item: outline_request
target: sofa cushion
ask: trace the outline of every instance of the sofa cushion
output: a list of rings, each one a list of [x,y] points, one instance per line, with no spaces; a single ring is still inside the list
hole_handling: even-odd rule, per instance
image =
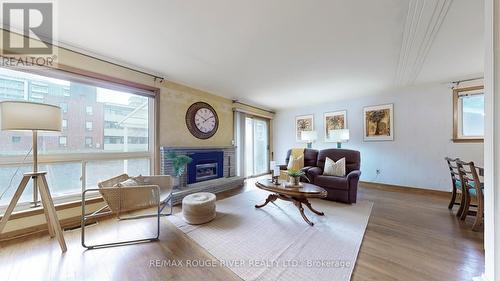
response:
[[[347,149],[324,149],[319,152],[318,156],[318,160],[316,166],[324,169],[325,162],[327,157],[334,161],[338,161],[340,159],[345,157],[346,161],[346,174],[348,174],[354,170],[359,170],[361,161],[360,156],[360,152],[358,151]]]
[[[314,177],[314,184],[319,186],[321,187],[333,189],[344,190],[348,190],[348,185],[347,178],[345,177],[329,176],[322,175],[318,175]]]
[[[323,175],[326,175],[343,177],[346,175],[345,158],[342,158],[336,162],[331,159],[327,157],[326,156],[325,166],[323,171]]]

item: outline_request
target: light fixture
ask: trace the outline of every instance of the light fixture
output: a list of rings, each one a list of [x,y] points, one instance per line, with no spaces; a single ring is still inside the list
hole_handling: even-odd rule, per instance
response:
[[[62,112],[60,107],[46,104],[20,101],[4,101],[0,103],[0,129],[12,131],[32,131],[33,153],[33,171],[28,173],[24,173],[21,182],[9,204],[0,223],[0,232],[1,234],[14,209],[19,199],[30,180],[33,179],[34,191],[39,190],[44,211],[47,220],[50,237],[56,237],[63,252],[67,250],[66,244],[64,238],[51,195],[47,183],[45,171],[38,171],[38,153],[37,149],[38,131],[61,131],[62,123]]]
[[[307,148],[312,148],[312,141],[313,143],[316,139],[317,141],[317,132],[315,131],[302,131],[301,134],[301,139],[302,141],[306,141],[307,145]]]
[[[337,148],[341,148],[341,143],[346,142],[348,141],[350,137],[349,134],[349,130],[347,129],[337,129],[335,130],[330,130],[329,133],[330,141],[338,143],[337,144]]]

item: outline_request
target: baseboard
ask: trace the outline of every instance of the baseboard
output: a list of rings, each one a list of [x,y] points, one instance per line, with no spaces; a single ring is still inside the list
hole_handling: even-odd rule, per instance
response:
[[[441,196],[445,197],[449,197],[451,193],[451,192],[437,190],[426,188],[415,187],[409,186],[395,185],[391,184],[381,183],[365,181],[361,181],[359,182],[362,187],[382,190],[389,191],[406,192],[424,194],[429,194]]]
[[[47,223],[37,225],[8,232],[0,234],[0,243],[15,242],[28,238],[32,238],[44,236],[48,235],[48,227]],[[78,227],[81,225],[81,216],[76,216],[70,218],[59,220],[62,230],[66,229]],[[88,220],[88,223],[93,223],[99,220],[106,219],[112,217],[112,215],[107,215],[97,218]]]

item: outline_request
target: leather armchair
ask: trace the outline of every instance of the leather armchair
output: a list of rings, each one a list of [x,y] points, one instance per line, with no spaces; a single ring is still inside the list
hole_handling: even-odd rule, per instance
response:
[[[319,151],[319,152],[316,166],[307,170],[307,175],[311,182],[312,183],[326,189],[328,193],[327,199],[347,203],[356,203],[357,195],[357,186],[361,174],[360,167],[360,153],[359,151],[344,149],[327,149]],[[323,171],[326,157],[327,157],[335,161],[337,161],[345,156],[346,162],[346,177],[340,177],[323,175]]]

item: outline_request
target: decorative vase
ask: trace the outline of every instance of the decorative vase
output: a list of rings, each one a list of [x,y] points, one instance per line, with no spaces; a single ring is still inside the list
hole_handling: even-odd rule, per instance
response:
[[[176,176],[171,176],[172,180],[172,187],[175,188],[180,188],[180,177]]]
[[[290,184],[294,186],[299,186],[300,184],[300,177],[290,177]]]

